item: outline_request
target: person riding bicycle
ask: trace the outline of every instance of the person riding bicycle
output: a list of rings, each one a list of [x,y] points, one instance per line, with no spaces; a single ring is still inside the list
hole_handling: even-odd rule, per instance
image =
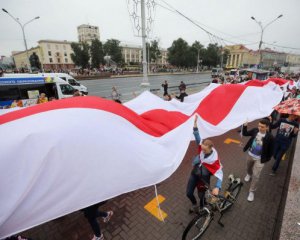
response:
[[[198,151],[198,155],[194,158],[193,163],[193,168],[187,185],[187,189],[186,194],[192,203],[192,207],[190,208],[190,212],[198,212],[199,208],[197,205],[197,201],[194,195],[194,191],[197,186],[200,203],[200,209],[204,207],[205,203],[205,192],[210,184],[210,180],[211,174],[218,178],[215,187],[212,191],[212,195],[218,195],[222,185],[223,173],[221,164],[216,150],[213,146],[213,142],[208,139],[201,140],[197,125],[198,116],[196,114],[195,116],[193,132],[197,145],[199,146]]]

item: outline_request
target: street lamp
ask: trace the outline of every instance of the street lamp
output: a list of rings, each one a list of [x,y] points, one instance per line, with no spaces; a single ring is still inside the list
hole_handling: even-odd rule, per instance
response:
[[[197,74],[199,71],[199,62],[200,64],[199,60],[200,62],[199,58],[200,52],[200,48],[198,48],[198,52],[197,61]]]
[[[7,10],[2,8],[2,11],[6,13],[16,21],[20,26],[22,30],[24,43],[26,51],[27,60],[28,62],[28,67],[31,74],[32,72],[31,66],[30,62],[28,52],[27,44],[25,36],[25,29],[24,31],[25,26],[31,22],[40,18],[39,16],[36,17],[23,24],[21,24],[18,18],[16,18],[10,14]]]
[[[270,25],[278,19],[282,17],[283,16],[282,14],[278,16],[278,17],[271,21],[267,24],[264,26],[263,26],[261,21],[258,21],[254,18],[256,17],[251,16],[252,21],[253,20],[260,26],[261,30],[261,36],[259,46],[259,53],[260,55],[259,64],[261,67],[262,61],[261,47],[263,42],[263,40],[262,42],[264,30]]]

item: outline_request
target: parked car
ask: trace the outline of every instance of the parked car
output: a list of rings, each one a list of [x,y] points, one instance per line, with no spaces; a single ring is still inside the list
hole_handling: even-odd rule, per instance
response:
[[[224,73],[222,68],[213,68],[211,72],[211,77],[213,78],[223,76]]]

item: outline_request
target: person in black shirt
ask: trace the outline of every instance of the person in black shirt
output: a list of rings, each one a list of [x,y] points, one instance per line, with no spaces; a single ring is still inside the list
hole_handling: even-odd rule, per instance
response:
[[[298,117],[294,115],[289,115],[288,118],[280,118],[276,123],[272,124],[271,124],[270,128],[273,129],[278,128],[275,138],[274,151],[274,155],[275,162],[272,168],[272,173],[269,175],[275,175],[276,172],[279,166],[281,159],[288,149],[292,141],[292,138],[296,137],[298,133],[299,128],[299,124],[295,121]],[[270,119],[272,119],[271,116]]]
[[[162,85],[163,89],[164,87],[164,92],[163,96],[169,95],[168,94],[168,83],[166,80]]]

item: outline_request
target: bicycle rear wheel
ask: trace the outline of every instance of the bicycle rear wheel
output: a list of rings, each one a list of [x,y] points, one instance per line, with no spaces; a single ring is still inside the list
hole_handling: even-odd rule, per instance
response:
[[[243,183],[233,183],[228,189],[225,193],[228,196],[226,196],[224,201],[221,205],[221,210],[224,211],[230,208],[237,199],[238,196],[240,192],[241,188],[243,185]],[[229,201],[225,200],[228,199]]]
[[[198,215],[193,219],[191,221],[187,226],[184,231],[183,233],[182,240],[198,240],[204,233],[208,227],[213,218],[207,211],[204,211]]]

